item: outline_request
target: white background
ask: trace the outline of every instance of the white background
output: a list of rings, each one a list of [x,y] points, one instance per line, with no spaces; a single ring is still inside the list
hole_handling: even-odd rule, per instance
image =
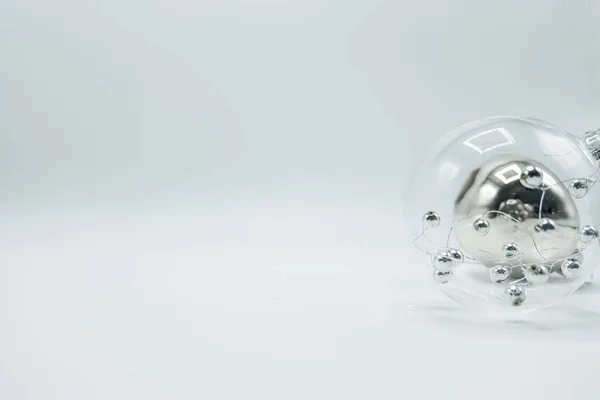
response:
[[[0,0],[0,400],[167,399],[301,399],[536,398],[598,398],[600,353],[600,291],[592,284],[572,298],[572,308],[539,320],[518,323],[481,319],[457,308],[434,289],[402,221],[406,183],[425,147],[441,134],[467,121],[501,113],[546,119],[576,133],[600,126],[600,3],[593,0],[532,1],[152,0],[56,1]]]

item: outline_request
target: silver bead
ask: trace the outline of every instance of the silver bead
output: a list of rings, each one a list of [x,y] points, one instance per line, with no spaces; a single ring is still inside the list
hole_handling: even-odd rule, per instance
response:
[[[538,285],[543,284],[547,282],[549,278],[549,271],[547,267],[543,265],[532,264],[522,267],[523,274],[529,283]]]
[[[522,170],[520,178],[520,181],[522,185],[530,189],[537,189],[542,185],[543,181],[543,173],[541,169],[536,166],[532,165],[526,165]]]
[[[569,191],[573,197],[578,198],[582,198],[588,193],[589,189],[589,180],[585,178],[581,179],[575,179],[570,182],[569,187]]]
[[[535,227],[535,231],[539,233],[539,232],[543,232],[548,233],[552,231],[556,230],[556,226],[553,220],[549,218],[543,218],[538,221],[538,222]]]
[[[552,172],[548,167],[536,162],[536,168],[542,171],[543,183],[540,188],[532,190],[522,185],[520,181],[521,171],[533,162],[524,160],[517,156],[501,155],[481,165],[463,182],[454,201],[453,220],[455,237],[461,250],[470,257],[482,260],[499,260],[505,257],[503,246],[508,241],[515,243],[520,251],[519,260],[526,264],[544,263],[548,260],[560,260],[568,258],[580,243],[579,232],[581,224],[578,208],[573,197],[568,190],[568,184],[561,183],[561,178]],[[481,218],[486,219],[491,227],[485,236],[474,230],[476,221]],[[556,229],[536,232],[536,225],[544,218],[551,219]],[[539,227],[543,229],[551,226],[547,224]],[[486,264],[488,268],[496,264]]]
[[[488,234],[490,230],[490,224],[488,220],[484,218],[479,218],[473,222],[473,228],[476,233],[482,236],[484,236]]]
[[[590,225],[586,225],[580,229],[580,240],[585,243],[587,243],[596,238],[598,238],[598,231],[594,226]]]
[[[442,250],[435,253],[432,258],[432,266],[437,270],[444,272],[448,271],[455,266],[457,262],[451,253],[447,250]]]
[[[563,275],[567,278],[572,278],[576,277],[580,274],[581,268],[582,267],[581,262],[577,259],[567,259],[562,262],[561,267],[561,271]]]
[[[489,270],[490,275],[490,279],[495,283],[499,283],[503,282],[508,279],[511,273],[510,269],[502,265],[499,265],[494,267]]]
[[[503,245],[504,256],[507,258],[512,258],[516,257],[519,253],[519,247],[514,242],[510,242]]]
[[[435,282],[439,284],[443,284],[448,283],[451,279],[453,275],[452,270],[442,271],[435,269],[433,271],[433,278]]]
[[[441,218],[439,214],[437,212],[433,211],[429,211],[423,215],[422,219],[423,225],[427,228],[435,228],[439,226],[441,222]]]
[[[464,260],[464,256],[462,252],[456,249],[447,249],[448,254],[454,259],[454,262],[453,267],[457,267],[463,264]]]
[[[510,285],[505,291],[505,297],[511,305],[515,306],[519,306],[525,301],[527,293],[525,287],[514,285]]]

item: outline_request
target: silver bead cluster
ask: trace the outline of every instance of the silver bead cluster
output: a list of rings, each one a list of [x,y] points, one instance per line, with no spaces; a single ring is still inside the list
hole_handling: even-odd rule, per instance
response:
[[[440,250],[433,254],[431,259],[431,263],[433,267],[433,277],[436,282],[442,284],[449,282],[453,275],[453,270],[463,264],[464,260],[464,256],[462,252],[456,249],[448,248],[449,249]]]
[[[508,287],[505,291],[505,298],[510,305],[515,306],[519,306],[526,300],[527,294],[527,288],[522,285],[517,285],[513,284]]]
[[[527,298],[529,288],[548,283],[551,273],[562,274],[566,280],[581,277],[583,261],[581,255],[576,253],[565,259],[571,246],[576,247],[572,251],[581,252],[591,242],[600,238],[600,233],[597,228],[591,225],[585,225],[580,228],[578,238],[573,237],[574,241],[565,246],[567,253],[553,259],[535,260],[529,256],[531,249],[520,236],[512,237],[497,250],[488,249],[489,254],[494,254],[497,263],[489,268],[489,278],[493,283],[500,284],[507,282],[503,296],[507,303],[513,306],[520,306]],[[488,239],[478,238],[492,233],[489,237],[502,238],[506,233],[507,219],[517,224],[537,218],[538,210],[531,205],[531,209],[526,208],[527,204],[520,204],[517,199],[507,199],[498,209],[480,214],[464,232],[473,232],[474,236],[463,235],[472,241],[461,242],[461,247],[470,253],[467,244]],[[431,264],[433,268],[433,280],[439,284],[446,284],[452,280],[456,269],[464,263],[465,257],[463,251],[453,248],[442,248],[431,255]],[[547,184],[553,180],[551,172],[535,165],[525,164],[517,176],[527,194],[534,190],[543,191],[546,198],[554,199],[557,192],[550,192],[554,187]],[[565,228],[565,224],[559,217],[556,221],[543,215],[540,210],[539,218],[531,227],[532,235],[542,235],[537,237],[556,240]],[[568,182],[563,190],[576,199],[584,198],[596,182],[587,178],[577,178]],[[435,211],[428,211],[422,217],[423,230],[438,228],[441,224],[441,215]],[[553,207],[545,203],[545,207]]]
[[[441,271],[434,269],[433,274],[433,278],[436,283],[440,284],[444,284],[448,283],[451,279],[453,275],[453,274],[452,270],[445,271]]]

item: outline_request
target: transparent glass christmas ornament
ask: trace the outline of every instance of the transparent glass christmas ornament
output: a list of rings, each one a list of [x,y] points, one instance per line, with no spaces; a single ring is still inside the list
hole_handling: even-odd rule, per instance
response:
[[[414,245],[425,254],[425,263],[436,283],[445,294],[463,305],[489,310],[534,311],[556,303],[565,298],[586,282],[600,262],[600,241],[596,227],[600,227],[600,190],[597,186],[600,154],[600,130],[577,136],[547,122],[529,118],[493,117],[464,125],[444,136],[428,149],[430,153],[416,173],[411,195],[413,200],[407,209],[407,217],[415,228]]]

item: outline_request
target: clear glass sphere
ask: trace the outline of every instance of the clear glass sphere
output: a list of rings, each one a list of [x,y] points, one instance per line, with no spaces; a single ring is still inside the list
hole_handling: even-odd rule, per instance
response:
[[[411,192],[412,200],[407,209],[407,215],[415,229],[415,246],[422,251],[429,273],[443,292],[458,302],[472,307],[527,312],[543,308],[565,298],[587,281],[600,261],[600,243],[596,227],[600,227],[600,193],[596,186],[598,167],[584,140],[546,122],[528,118],[494,117],[464,125],[444,136],[429,149],[430,153],[417,171]]]

